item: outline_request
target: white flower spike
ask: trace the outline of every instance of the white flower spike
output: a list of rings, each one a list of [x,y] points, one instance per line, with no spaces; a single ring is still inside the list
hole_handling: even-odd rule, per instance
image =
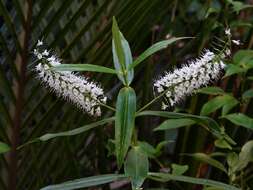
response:
[[[85,111],[90,115],[97,116],[101,116],[101,110],[100,105],[106,103],[107,98],[105,97],[103,89],[93,82],[89,82],[88,79],[74,74],[72,72],[66,71],[59,72],[50,69],[50,67],[55,66],[61,64],[60,60],[54,55],[49,56],[49,51],[45,50],[40,51],[39,48],[34,50],[34,54],[39,59],[39,64],[34,68],[38,74],[38,78],[42,81],[42,83],[49,87],[56,93],[58,97],[62,97],[65,99],[70,101]],[[43,44],[44,43],[38,40],[39,44]]]
[[[167,73],[162,77],[154,83],[154,88],[158,94],[163,95],[167,101],[162,103],[162,109],[173,106],[185,97],[191,94],[197,89],[208,84],[209,82],[214,81],[219,77],[222,69],[224,69],[225,65],[221,60],[217,61],[214,61],[215,55],[212,51],[206,50],[203,55],[199,58],[191,62],[180,69],[175,69],[173,73]]]

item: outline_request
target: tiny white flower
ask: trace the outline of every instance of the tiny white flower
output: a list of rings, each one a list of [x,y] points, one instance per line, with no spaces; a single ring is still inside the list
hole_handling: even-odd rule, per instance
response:
[[[46,59],[50,62],[52,62],[56,61],[56,57],[53,55],[50,57]]]
[[[101,108],[99,107],[97,107],[95,111],[95,115],[98,116],[102,115],[101,114]]]
[[[231,32],[230,28],[228,28],[225,30],[225,34],[229,36],[231,36]]]
[[[37,57],[40,61],[43,57],[43,55],[39,53],[38,52]]]
[[[160,93],[164,91],[163,87],[161,86],[160,85],[157,89],[158,93]]]
[[[37,43],[36,47],[37,46],[42,46],[43,44],[44,43],[40,40],[38,40]]]
[[[168,108],[168,104],[167,106],[163,101],[162,104],[161,110],[162,108],[162,110],[166,110]]]
[[[227,56],[230,56],[231,54],[231,50],[229,49],[228,48],[225,52],[226,57]]]
[[[240,40],[232,40],[232,42],[236,45],[240,45],[241,44]]]
[[[48,56],[49,54],[50,53],[46,50],[45,49],[42,53],[43,56]]]

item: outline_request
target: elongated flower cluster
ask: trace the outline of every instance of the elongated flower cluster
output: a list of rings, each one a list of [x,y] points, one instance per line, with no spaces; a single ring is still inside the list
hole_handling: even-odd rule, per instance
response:
[[[175,69],[173,73],[167,73],[162,77],[154,83],[154,88],[159,95],[164,95],[166,101],[162,105],[162,109],[165,109],[174,105],[181,100],[186,96],[191,94],[195,90],[199,88],[208,84],[209,82],[214,81],[220,76],[220,73],[225,66],[225,64],[220,60],[215,60],[216,55],[212,51],[206,50],[201,57],[197,59],[190,62],[190,63],[179,69]]]
[[[50,54],[49,50],[43,50],[43,42],[38,41],[36,50],[34,48],[34,54],[37,58],[39,60],[39,64],[35,68],[38,74],[38,77],[42,82],[44,84],[57,94],[57,96],[65,98],[67,100],[69,100],[85,111],[90,115],[99,116],[101,115],[101,111],[100,104],[105,104],[107,99],[104,95],[103,89],[101,88],[93,82],[89,82],[88,79],[74,74],[68,71],[55,71],[49,68],[61,64],[60,60],[55,56]]]

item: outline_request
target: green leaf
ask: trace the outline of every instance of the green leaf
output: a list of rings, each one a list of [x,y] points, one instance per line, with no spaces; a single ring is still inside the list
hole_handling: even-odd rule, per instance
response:
[[[184,165],[172,164],[172,175],[181,175],[185,173],[189,168],[189,166],[188,165]]]
[[[253,25],[250,21],[246,21],[238,18],[239,19],[231,21],[230,26],[232,28],[233,28],[243,27],[248,28],[246,27],[251,28],[253,27]]]
[[[206,116],[200,116],[189,114],[172,112],[162,111],[144,111],[137,114],[137,117],[142,116],[148,116],[152,115],[153,116],[157,116],[162,117],[175,119],[180,118],[186,118],[194,120],[196,123],[204,127],[214,135],[215,137],[220,138],[225,138],[228,142],[232,144],[236,144],[222,129],[218,124],[218,123],[211,118]]]
[[[97,65],[87,64],[62,64],[57,66],[56,66],[51,69],[53,69],[57,71],[88,71],[104,73],[114,74],[118,73],[113,69]]]
[[[112,35],[113,35],[112,44],[113,59],[115,68],[117,72],[117,74],[119,78],[123,83],[124,85],[129,86],[133,79],[134,75],[134,70],[130,68],[129,67],[133,60],[132,61],[132,56],[130,48],[128,43],[120,31],[116,20],[114,16],[113,18]]]
[[[140,189],[144,181],[148,174],[149,164],[147,155],[142,151],[140,147],[136,146],[132,148],[128,154],[125,164],[124,168],[126,177],[127,176],[129,176],[132,184],[132,189],[135,190]]]
[[[185,176],[179,175],[175,175],[164,173],[156,173],[150,172],[149,175],[150,178],[157,181],[166,182],[170,180],[184,182],[195,184],[210,186],[214,187],[221,188],[224,190],[241,190],[231,185],[228,185],[224,183],[212,180],[207,179],[197,178]]]
[[[44,141],[46,141],[53,138],[57,137],[70,136],[77,135],[81,133],[85,132],[96,127],[103,125],[109,122],[114,121],[115,117],[112,117],[108,118],[101,120],[100,121],[89,124],[82,127],[81,127],[68,131],[56,133],[46,134],[40,137],[39,136],[39,140]]]
[[[204,105],[201,110],[200,116],[201,115],[208,115],[213,112],[222,107],[228,104],[232,105],[231,104],[231,101],[236,102],[238,102],[235,98],[229,95],[224,95],[222,96],[218,96],[212,99],[206,103]],[[228,107],[227,107],[224,112],[227,112],[228,109],[229,111]],[[230,106],[229,108],[231,108]]]
[[[227,157],[227,159],[228,169],[229,167],[228,171],[229,171],[228,173],[230,176],[234,174],[236,172],[237,166],[239,159],[238,154],[234,153],[236,152],[232,152],[228,154]]]
[[[232,97],[231,100],[226,103],[228,104],[225,104],[222,108],[222,116],[225,115],[227,115],[231,110],[232,109],[238,104],[239,104],[239,101],[235,98],[231,96]]]
[[[0,142],[0,154],[5,153],[10,151],[10,147],[6,144],[2,142]]]
[[[235,63],[237,65],[245,66],[247,63],[248,62],[253,59],[253,50],[241,50],[237,51],[235,55],[233,57],[233,63]]]
[[[94,128],[105,124],[115,120],[115,117],[112,117],[108,118],[101,120],[100,121],[89,124],[83,126],[72,130],[56,133],[49,133],[42,136],[38,138],[31,140],[33,141],[28,141],[28,142],[20,146],[19,145],[19,149],[29,144],[40,141],[47,141],[54,138],[59,137],[63,137],[77,135],[87,131]]]
[[[245,144],[243,146],[240,153],[239,154],[239,159],[237,163],[236,170],[239,171],[243,169],[251,162],[253,162],[253,140],[249,141]]]
[[[204,189],[202,190],[225,190],[223,188],[211,187],[204,187]]]
[[[173,129],[192,125],[196,123],[197,122],[191,119],[185,118],[181,118],[179,119],[170,119],[165,121],[160,125],[156,128],[155,127],[154,131],[163,130]]]
[[[167,140],[165,141],[161,141],[160,144],[159,142],[155,148],[151,145],[148,143],[144,141],[138,141],[138,145],[142,150],[143,151],[147,154],[148,157],[153,159],[161,155],[162,153],[161,149],[166,145],[169,143],[173,142],[175,141],[171,141]]]
[[[198,93],[206,94],[211,95],[223,95],[225,94],[224,90],[218,87],[206,87],[202,88],[196,91]]]
[[[157,151],[153,146],[148,143],[144,141],[138,141],[138,145],[140,149],[144,152],[145,152],[146,155],[151,158],[155,158],[157,153]]]
[[[173,143],[175,141],[169,140],[166,140],[159,142],[156,147],[157,155],[158,157],[161,153],[161,151],[163,147],[169,143]]]
[[[232,152],[228,154],[227,159],[228,166],[231,167],[235,166],[238,162],[238,158],[239,158],[237,154],[234,152]]]
[[[229,64],[227,64],[226,69],[225,76],[223,78],[236,74],[238,74],[243,73],[247,71],[248,70],[237,65]]]
[[[232,150],[232,148],[230,144],[224,139],[218,139],[216,140],[215,141],[215,146],[219,148],[227,149]]]
[[[253,76],[250,76],[246,78],[249,80],[253,80]]]
[[[136,102],[136,95],[134,90],[130,87],[125,87],[120,90],[120,91],[117,98],[116,108],[115,129],[115,140],[116,154],[118,167],[120,168],[123,162],[125,156],[128,150],[131,140],[135,122]]]
[[[226,115],[221,118],[225,118],[227,119],[234,124],[240,126],[251,129],[253,129],[253,119],[242,113],[235,113],[227,115]]]
[[[253,6],[252,5],[248,5],[243,3],[239,1],[229,0],[225,0],[229,3],[232,4],[233,8],[233,9],[237,14],[242,10],[248,8],[253,8]]]
[[[242,94],[242,99],[244,100],[249,99],[253,97],[253,89],[250,89],[246,91]]]
[[[190,37],[182,37],[176,38],[174,37],[168,40],[161,41],[154,44],[142,53],[139,57],[135,59],[133,63],[129,66],[130,69],[135,67],[140,63],[153,54],[156,53],[156,52],[168,47],[168,45],[169,45],[179,40],[192,38]]]
[[[118,180],[126,178],[125,175],[119,174],[107,174],[103,175],[95,176],[84,178],[78,179],[70,181],[65,182],[61,184],[53,185],[48,186],[41,189],[42,190],[70,190],[82,188],[95,186],[104,184],[112,182]]]
[[[196,153],[192,154],[183,154],[185,155],[193,157],[193,158],[202,162],[208,163],[210,165],[217,168],[226,173],[227,173],[227,171],[225,167],[224,167],[222,163],[214,159],[208,155],[203,153]]]

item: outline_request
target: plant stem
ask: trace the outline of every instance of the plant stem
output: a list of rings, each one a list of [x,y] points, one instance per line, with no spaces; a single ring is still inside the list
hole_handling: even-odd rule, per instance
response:
[[[8,183],[8,189],[11,190],[15,190],[17,189],[18,177],[18,153],[17,149],[19,144],[20,138],[20,131],[22,119],[22,115],[24,99],[24,94],[26,78],[26,68],[29,57],[29,42],[31,30],[32,8],[32,0],[27,0],[27,12],[26,19],[24,27],[24,30],[21,37],[22,49],[20,53],[20,58],[18,54],[17,58],[16,63],[19,68],[19,80],[15,82],[17,86],[16,99],[17,99],[13,118],[13,125],[11,131],[10,137],[11,141],[11,147],[9,164],[10,166],[9,170]]]
[[[105,104],[101,102],[99,102],[100,105],[104,107],[109,109],[110,110],[115,112],[117,110],[115,108]]]
[[[137,114],[144,110],[156,101],[160,98],[165,94],[167,94],[165,93],[169,90],[165,90],[165,91],[156,97],[152,100],[137,111],[136,114]]]

